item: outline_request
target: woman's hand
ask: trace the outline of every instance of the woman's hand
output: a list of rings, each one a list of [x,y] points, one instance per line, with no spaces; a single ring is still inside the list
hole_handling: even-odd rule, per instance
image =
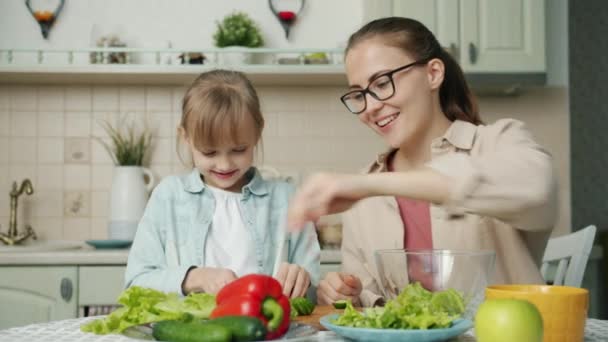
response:
[[[292,298],[305,296],[309,286],[310,286],[310,277],[307,271],[299,265],[283,262],[280,266],[276,278],[283,287],[283,293],[288,297]]]
[[[232,270],[224,268],[204,267],[198,267],[190,270],[187,274],[182,286],[182,290],[184,294],[188,294],[192,292],[203,292],[212,294],[216,294],[223,286],[238,278]]]
[[[360,175],[320,173],[314,175],[308,180],[304,184],[295,195],[291,202],[288,214],[288,223],[290,228],[294,229],[298,229],[304,226],[305,222],[312,221],[316,221],[322,216],[341,212],[347,210],[355,203],[368,195],[365,189],[365,175]]]
[[[344,273],[329,272],[323,280],[321,280],[317,289],[317,302],[321,305],[330,305],[339,300],[350,300],[354,305],[359,306],[360,304],[359,296],[362,290],[362,285],[360,279],[356,276]]]

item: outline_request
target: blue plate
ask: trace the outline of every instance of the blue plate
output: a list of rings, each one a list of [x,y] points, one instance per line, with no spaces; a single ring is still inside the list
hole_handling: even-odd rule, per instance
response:
[[[128,240],[86,240],[85,242],[89,245],[94,247],[97,249],[120,249],[129,247],[132,243],[132,241]]]
[[[360,328],[348,327],[336,325],[330,322],[337,318],[339,314],[325,315],[320,319],[320,323],[326,328],[343,337],[359,341],[368,341],[389,342],[398,341],[421,342],[444,341],[462,334],[473,327],[473,321],[466,319],[461,319],[455,320],[450,328],[421,330],[417,329],[388,329]]]

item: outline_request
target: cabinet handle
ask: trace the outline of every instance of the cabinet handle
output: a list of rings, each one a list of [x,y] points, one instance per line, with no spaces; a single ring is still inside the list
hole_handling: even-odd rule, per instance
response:
[[[470,62],[471,64],[475,64],[477,61],[478,56],[477,49],[477,48],[474,43],[469,43],[469,52]]]
[[[73,285],[71,279],[67,278],[63,278],[61,281],[60,288],[60,293],[62,298],[67,302],[71,300],[73,293]]]

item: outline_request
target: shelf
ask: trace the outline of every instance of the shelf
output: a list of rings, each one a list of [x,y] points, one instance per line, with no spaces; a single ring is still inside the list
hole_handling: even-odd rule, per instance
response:
[[[67,66],[35,65],[30,66],[24,65],[0,65],[0,83],[25,84],[106,84],[187,85],[200,73],[220,67],[245,72],[255,85],[337,85],[346,86],[347,83],[343,65],[244,65],[236,67],[203,65],[110,65],[71,65]]]
[[[256,85],[335,85],[346,86],[346,79],[342,62],[341,49],[267,49],[263,48],[249,49],[245,48],[223,49],[167,49],[109,48],[85,48],[76,50],[0,49],[0,83],[23,84],[122,84],[187,85],[201,72],[219,68],[232,69],[245,72]],[[221,57],[227,54],[248,53],[258,62],[250,64],[222,65]],[[205,64],[180,64],[180,56],[190,56],[191,52],[202,53],[206,57]],[[321,52],[326,56],[326,64],[305,64],[308,55]],[[107,64],[107,60],[113,56],[121,56],[124,64]],[[281,59],[286,57],[297,64],[280,64]],[[90,60],[103,61],[91,64]]]

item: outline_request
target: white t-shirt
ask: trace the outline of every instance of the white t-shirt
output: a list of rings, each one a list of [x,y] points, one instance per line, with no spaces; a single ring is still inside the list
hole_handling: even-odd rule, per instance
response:
[[[240,201],[242,197],[241,193],[230,192],[214,187],[208,186],[215,198],[216,206],[209,232],[204,246],[205,256],[205,267],[212,267],[226,268],[231,270],[239,277],[251,273],[258,273],[257,267],[255,249],[252,233],[245,226],[242,214]]]

